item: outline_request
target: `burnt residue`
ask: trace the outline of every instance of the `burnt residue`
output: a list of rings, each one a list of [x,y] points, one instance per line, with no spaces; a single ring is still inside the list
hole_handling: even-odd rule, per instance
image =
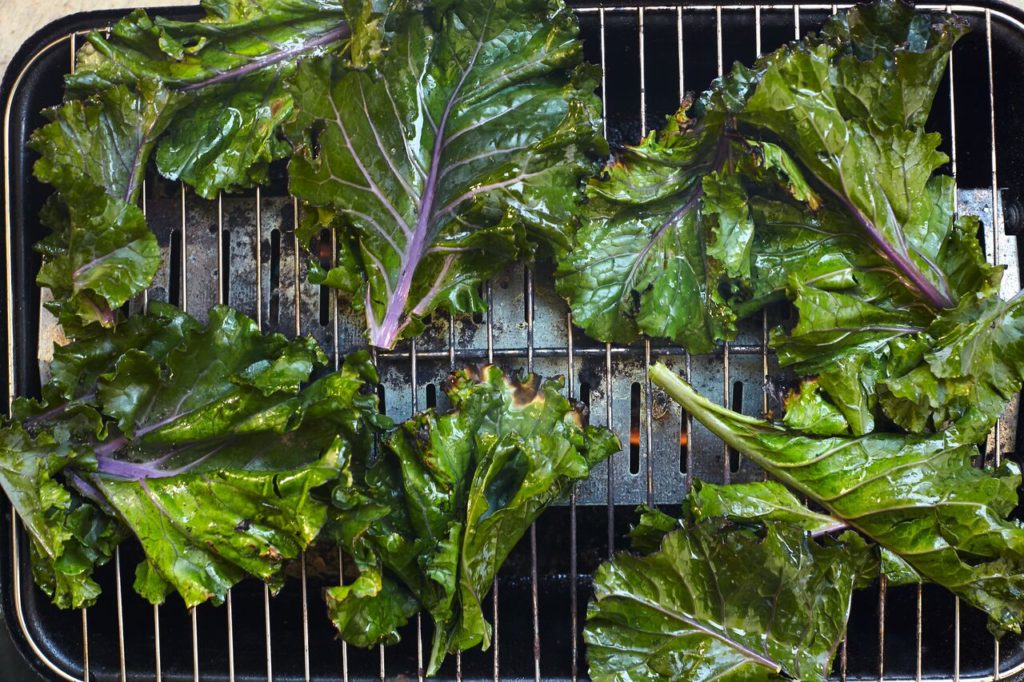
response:
[[[513,389],[513,404],[520,407],[524,407],[537,399],[539,387],[542,383],[538,375],[530,373],[522,377],[513,374],[508,380],[509,384]]]

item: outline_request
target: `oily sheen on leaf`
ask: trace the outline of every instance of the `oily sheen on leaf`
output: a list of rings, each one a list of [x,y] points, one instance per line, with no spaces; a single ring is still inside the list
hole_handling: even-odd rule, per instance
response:
[[[100,590],[90,577],[94,567],[106,561],[121,538],[134,536],[146,554],[136,573],[135,590],[156,604],[172,592],[179,593],[187,605],[223,600],[229,588],[244,577],[255,576],[279,588],[285,562],[297,556],[318,534],[327,517],[327,490],[353,449],[370,450],[374,432],[388,423],[376,413],[376,398],[364,388],[377,379],[367,353],[349,355],[341,369],[308,384],[314,368],[325,363],[324,355],[311,339],[287,340],[279,335],[262,335],[253,321],[225,307],[214,308],[205,327],[170,307],[154,304],[150,316],[133,318],[121,329],[100,332],[60,350],[55,356],[52,381],[40,402],[20,398],[12,407],[16,420],[0,430],[0,482],[28,528],[37,580],[60,607],[79,607],[93,602]]]
[[[1016,464],[1007,460],[997,470],[984,470],[970,465],[978,451],[973,443],[974,429],[968,427],[965,435],[955,427],[929,436],[877,432],[858,437],[846,436],[823,437],[808,435],[733,412],[706,400],[660,362],[651,368],[651,379],[709,429],[777,479],[902,560],[928,581],[944,586],[987,614],[993,632],[1020,631],[1024,615],[1024,526],[1008,517],[1017,505],[1021,476]]]
[[[680,679],[709,682],[715,680],[827,679],[832,659],[845,631],[858,566],[842,545],[820,546],[799,528],[768,522],[762,532],[722,523],[701,523],[666,533],[658,550],[644,557],[621,553],[599,567],[594,579],[594,597],[588,608],[584,638],[587,643],[590,677],[596,682]]]
[[[332,58],[308,61],[290,80],[288,88],[296,103],[297,117],[290,127],[298,149],[289,166],[290,192],[310,204],[339,213],[338,240],[361,270],[362,278],[321,276],[322,283],[345,280],[355,304],[365,310],[370,344],[391,349],[400,337],[418,333],[422,318],[439,306],[455,313],[481,312],[483,304],[477,292],[478,283],[533,249],[527,242],[563,246],[576,204],[578,181],[591,171],[590,152],[599,147],[594,73],[583,65],[575,15],[558,0],[458,0],[427,11],[394,16],[385,25],[385,52],[361,71]]]
[[[280,82],[302,56],[347,47],[350,32],[340,4],[322,0],[245,0],[230,3],[206,0],[207,17],[199,21],[173,21],[151,17],[139,9],[116,23],[109,32],[92,32],[76,55],[76,71],[67,77],[64,103],[45,113],[53,121],[34,132],[29,145],[41,155],[34,173],[57,190],[41,217],[52,233],[36,247],[44,256],[37,283],[53,290],[52,307],[70,333],[78,333],[80,325],[114,326],[120,306],[149,286],[160,264],[160,251],[138,204],[147,166],[155,155],[160,171],[169,179],[186,181],[204,197],[266,181],[268,164],[291,151],[278,129],[293,108]],[[369,49],[377,15],[389,7],[363,7],[359,43]]]
[[[347,465],[333,496],[334,510],[329,529],[367,577],[360,587],[333,588],[327,593],[331,617],[340,632],[362,647],[399,638],[394,629],[410,615],[404,605],[410,594],[435,622],[428,674],[436,673],[446,654],[490,643],[491,627],[485,616],[485,599],[495,576],[511,550],[545,508],[567,495],[573,483],[587,477],[591,468],[620,448],[616,437],[608,430],[585,425],[582,413],[561,394],[561,381],[543,381],[535,375],[506,377],[496,366],[486,366],[478,371],[464,370],[453,375],[446,387],[453,409],[444,415],[430,409],[401,424],[386,440],[382,458],[356,457]],[[365,632],[356,632],[351,624],[370,622],[372,612],[388,615]]]

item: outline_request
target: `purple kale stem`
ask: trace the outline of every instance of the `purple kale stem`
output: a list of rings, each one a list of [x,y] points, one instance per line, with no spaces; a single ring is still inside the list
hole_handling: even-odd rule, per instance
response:
[[[342,39],[348,36],[350,32],[347,24],[343,22],[340,26],[296,47],[269,54],[238,67],[228,70],[202,81],[186,85],[180,88],[180,92],[193,92],[214,85],[242,77],[266,67],[296,56],[303,54],[317,48]]]
[[[209,459],[222,450],[226,443],[222,443],[197,459],[174,469],[160,469],[159,467],[176,455],[184,448],[173,449],[160,457],[144,463],[135,463],[118,460],[106,455],[97,455],[96,473],[101,473],[132,480],[143,481],[149,479],[168,478],[191,470]]]
[[[129,438],[122,435],[102,444],[93,450],[98,459],[110,457],[119,450],[129,444]],[[143,427],[137,430],[134,435],[134,439],[139,439],[146,435],[175,421],[187,413],[175,414]]]
[[[68,483],[74,487],[81,495],[92,501],[99,503],[103,501],[103,496],[95,486],[77,474],[76,472],[69,469],[65,473]]]
[[[429,174],[426,180],[419,213],[411,242],[404,255],[398,285],[389,300],[384,317],[379,327],[372,327],[370,331],[370,341],[373,346],[391,350],[405,325],[400,322],[408,300],[414,274],[425,251],[427,236],[433,216],[440,175],[441,156],[446,143],[445,134],[447,121],[456,102],[467,77],[472,70],[485,38],[483,32],[478,40],[475,52],[461,74],[460,80],[450,95],[438,124],[433,147]],[[368,314],[372,316],[372,310],[368,307]]]
[[[400,321],[408,301],[413,277],[425,250],[427,233],[430,225],[439,177],[439,168],[444,142],[444,130],[456,97],[454,93],[449,100],[438,125],[438,132],[434,142],[430,169],[422,198],[420,211],[411,242],[405,252],[397,286],[388,303],[381,326],[371,330],[371,344],[378,347],[388,349],[393,347],[401,331]]]
[[[109,516],[117,516],[116,511],[109,503],[101,491],[96,487],[94,483],[81,476],[76,472],[66,468],[64,473],[66,482],[81,495],[95,504],[105,513]]]
[[[128,438],[122,435],[106,442],[94,449],[94,453],[98,460],[108,459],[115,453],[124,447],[129,443]]]
[[[815,530],[810,533],[812,537],[821,537],[828,534],[849,529],[850,525],[844,521],[836,519],[830,525]]]
[[[24,424],[26,427],[31,428],[49,419],[60,416],[70,407],[75,404],[87,402],[91,400],[95,397],[95,392],[90,392],[78,398],[60,404],[40,414],[25,419]]]
[[[823,183],[854,217],[884,256],[893,263],[913,287],[917,289],[934,308],[942,310],[955,307],[956,303],[948,293],[940,290],[924,275],[910,259],[908,254],[902,253],[889,243],[881,232],[852,202],[843,192],[824,181]]]
[[[132,480],[141,480],[172,475],[172,473],[160,471],[149,464],[139,464],[117,460],[108,456],[98,457],[95,472]]]

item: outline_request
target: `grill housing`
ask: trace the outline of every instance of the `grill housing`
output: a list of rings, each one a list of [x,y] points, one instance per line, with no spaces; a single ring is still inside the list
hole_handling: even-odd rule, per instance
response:
[[[763,474],[693,422],[646,379],[645,366],[659,357],[690,377],[697,388],[750,415],[779,408],[767,378],[780,373],[763,340],[773,316],[747,323],[737,340],[709,356],[689,357],[680,349],[649,341],[626,347],[599,344],[571,329],[565,305],[552,290],[550,269],[542,265],[533,273],[519,265],[484,287],[492,311],[477,320],[454,320],[436,314],[423,337],[378,356],[386,412],[399,419],[428,406],[446,407],[438,384],[458,364],[489,361],[567,377],[567,391],[590,404],[593,422],[611,425],[628,445],[607,465],[597,468],[567,504],[549,510],[513,552],[495,584],[492,616],[496,633],[493,648],[449,658],[439,679],[577,679],[587,672],[581,633],[591,572],[615,548],[621,549],[637,502],[676,507],[691,475],[714,482],[756,480]],[[105,594],[87,613],[60,612],[32,585],[24,536],[5,501],[0,542],[10,560],[0,563],[0,669],[12,678],[84,679],[211,680],[405,679],[419,676],[430,631],[427,620],[412,623],[398,646],[367,651],[336,643],[319,598],[319,588],[337,582],[342,559],[332,552],[310,552],[277,598],[253,580],[235,587],[227,605],[186,611],[176,600],[154,610],[129,588],[139,549],[127,543],[98,575]],[[144,193],[148,219],[164,250],[164,265],[147,297],[175,302],[202,318],[210,305],[224,301],[254,317],[266,330],[312,334],[336,357],[361,345],[361,322],[322,290],[305,283],[304,260],[294,236],[297,207],[287,195],[280,167],[270,187],[209,202],[151,175]],[[588,60],[606,66],[601,88],[612,145],[633,143],[675,109],[683,91],[700,91],[736,59],[746,63],[821,23],[836,5],[671,5],[587,6],[577,3]],[[942,86],[929,127],[941,131],[960,190],[960,211],[981,215],[988,259],[1009,266],[1004,292],[1019,289],[1017,233],[1024,219],[1019,204],[1024,181],[1024,142],[1013,127],[1024,100],[1014,77],[1024,69],[1024,12],[995,2],[947,8],[967,16],[974,30],[954,50],[951,82]],[[32,155],[24,148],[28,134],[43,121],[37,112],[61,99],[61,81],[84,31],[112,24],[118,12],[73,16],[45,29],[21,49],[3,83],[5,164],[5,275],[7,353],[1,368],[12,396],[39,393],[38,352],[44,354],[53,327],[40,317],[39,292],[32,282],[39,262],[30,245],[44,234],[35,217],[49,190],[31,177]],[[982,617],[936,586],[885,589],[857,594],[846,644],[838,657],[834,676],[841,679],[1024,679],[1024,643],[1012,636],[995,646]],[[1019,422],[1014,404],[986,447],[986,462],[1013,456]],[[168,9],[165,14],[188,18],[191,13]],[[146,297],[130,306],[141,311]]]

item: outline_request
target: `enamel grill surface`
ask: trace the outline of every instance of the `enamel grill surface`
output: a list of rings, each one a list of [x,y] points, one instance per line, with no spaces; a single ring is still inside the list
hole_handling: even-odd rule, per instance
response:
[[[637,503],[676,506],[693,477],[716,482],[759,480],[763,474],[686,416],[645,378],[653,359],[664,359],[707,395],[717,395],[732,408],[755,416],[778,408],[777,364],[764,339],[777,320],[769,314],[747,323],[737,340],[711,355],[690,357],[680,349],[646,341],[627,347],[599,344],[574,331],[565,305],[552,290],[550,269],[518,266],[483,287],[491,312],[470,321],[435,314],[422,337],[376,357],[382,373],[381,398],[387,412],[398,420],[428,406],[447,407],[440,383],[455,366],[488,362],[566,377],[566,391],[589,405],[592,422],[612,425],[625,445],[609,464],[598,467],[567,503],[545,513],[511,556],[492,590],[493,649],[450,657],[439,679],[573,680],[587,676],[581,630],[590,589],[589,575],[614,549],[621,549]],[[3,542],[13,560],[0,573],[6,624],[34,669],[55,680],[302,680],[411,679],[421,676],[430,619],[413,621],[396,647],[360,650],[335,641],[320,599],[320,589],[343,578],[343,559],[334,552],[310,551],[277,598],[252,580],[235,587],[224,606],[187,610],[173,598],[163,607],[148,606],[130,588],[139,549],[127,544],[99,574],[105,590],[97,606],[77,613],[57,611],[32,585],[25,540],[7,503]],[[282,169],[271,188],[204,201],[181,186],[150,176],[143,204],[164,251],[164,264],[148,294],[129,306],[134,314],[150,300],[170,300],[202,319],[210,305],[226,302],[257,319],[264,329],[314,335],[336,359],[362,344],[362,322],[329,292],[305,282],[306,258],[293,234],[299,208],[286,192]],[[675,110],[683,93],[702,90],[736,60],[749,61],[819,26],[835,5],[577,6],[588,60],[603,65],[602,94],[611,144],[633,144]],[[935,105],[931,127],[941,132],[959,189],[959,211],[980,215],[988,260],[1007,265],[1003,296],[1018,291],[1019,190],[1024,187],[1024,141],[1015,139],[1013,112],[1024,101],[1013,79],[1024,66],[1024,22],[1007,6],[960,5],[931,7],[968,17],[974,31],[953,51],[952,72]],[[933,586],[887,589],[884,585],[856,596],[847,639],[836,658],[836,679],[1020,680],[1024,671],[1024,646],[1017,637],[994,643],[980,615]],[[43,232],[34,217],[47,190],[31,179],[25,137],[41,121],[35,112],[60,100],[60,79],[87,29],[108,25],[106,20],[71,18],[27,51],[5,85],[5,191],[8,397],[36,394],[55,329],[40,309],[31,245]],[[1018,425],[1016,401],[989,440],[983,460],[990,465],[1014,454]],[[15,670],[22,662],[0,660],[0,671]],[[333,245],[323,244],[320,253],[329,258]]]

